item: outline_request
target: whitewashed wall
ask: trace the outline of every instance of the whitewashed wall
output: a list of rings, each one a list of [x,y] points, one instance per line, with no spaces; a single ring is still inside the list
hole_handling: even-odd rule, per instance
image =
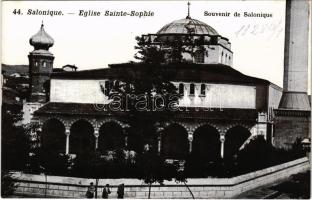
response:
[[[189,93],[190,83],[184,82],[185,89],[184,90],[184,95],[180,101],[179,105],[182,106],[194,107],[235,108],[256,108],[256,91],[255,86],[232,85],[230,84],[206,84],[206,96],[200,96],[200,88],[201,83],[195,83],[195,95],[190,97]],[[90,103],[95,103],[99,104],[108,103],[107,97],[101,92],[100,87],[100,83],[104,83],[106,80],[71,80],[55,79],[51,79],[51,84],[50,101],[53,102]],[[179,83],[175,83],[177,88]]]
[[[201,83],[195,83],[195,94],[193,97],[189,95],[190,83],[183,82],[184,86],[185,84],[184,94],[179,104],[181,106],[197,107],[230,108],[256,108],[256,90],[255,86],[232,85],[230,84],[206,84],[206,96],[200,96],[200,91]],[[178,84],[174,84],[177,86],[178,88]]]
[[[100,86],[100,82],[104,82],[106,80],[75,80],[51,79],[50,100],[50,102],[83,103],[92,103],[103,104],[108,102],[108,100],[105,96],[101,91]]]
[[[271,84],[269,87],[269,108],[272,108],[277,109],[282,96],[282,88],[280,88],[276,86]]]

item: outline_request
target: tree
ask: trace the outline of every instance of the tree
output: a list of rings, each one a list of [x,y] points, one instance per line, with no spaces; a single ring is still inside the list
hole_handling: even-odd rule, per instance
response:
[[[210,41],[204,39],[204,36],[193,35],[190,31],[190,34],[186,34],[178,36],[173,37],[160,35],[158,36],[144,35],[140,37],[136,37],[137,43],[138,45],[134,47],[139,51],[135,54],[135,58],[139,60],[144,63],[176,63],[187,62],[183,57],[183,53],[188,53],[193,59],[196,52],[199,51],[203,53],[207,56],[207,51],[204,46],[210,44]],[[151,38],[154,37],[154,39]]]
[[[2,168],[9,170],[15,169],[16,170],[20,170],[24,169],[26,163],[28,148],[29,148],[28,143],[28,137],[25,133],[24,127],[19,124],[21,117],[21,107],[14,105],[2,104],[2,128],[1,132],[2,156]]]
[[[1,195],[3,198],[8,197],[13,194],[17,186],[15,183],[14,179],[12,177],[12,173],[6,170],[2,170],[1,173]]]
[[[178,102],[179,95],[177,93],[177,89],[171,81],[175,74],[175,72],[163,66],[155,64],[149,64],[145,63],[133,64],[129,63],[129,67],[125,67],[119,79],[111,81],[111,90],[108,92],[109,98],[113,100],[109,105],[110,109],[113,107],[119,111],[126,111],[128,121],[132,130],[135,130],[136,134],[144,139],[140,145],[140,149],[142,150],[144,144],[148,144],[151,146],[155,147],[155,141],[157,137],[157,128],[154,124],[166,121],[171,118],[174,109]]]
[[[160,63],[164,63],[165,59],[165,52],[161,50],[158,46],[154,45],[150,45],[149,43],[145,43],[143,37],[136,36],[138,37],[134,38],[136,39],[138,45],[134,47],[138,52],[136,53],[134,57],[144,63],[153,64],[151,63],[156,63],[156,64]]]
[[[137,165],[141,172],[139,179],[142,179],[147,185],[148,183],[149,189],[148,197],[150,200],[151,187],[153,183],[156,183],[163,184],[164,180],[172,180],[172,170],[171,166],[165,163],[165,160],[154,151],[150,149],[143,152],[143,153],[138,156]]]

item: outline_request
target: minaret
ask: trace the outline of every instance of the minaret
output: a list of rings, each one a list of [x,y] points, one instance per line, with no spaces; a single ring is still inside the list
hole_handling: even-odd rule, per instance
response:
[[[287,0],[286,3],[285,47],[284,48],[284,76],[283,93],[282,98],[279,105],[279,109],[294,110],[310,110],[310,106],[308,97],[307,93],[308,77],[308,49],[309,13],[309,4],[307,0]]]
[[[45,32],[43,22],[41,27],[38,33],[37,33],[31,37],[29,42],[35,49],[31,52],[30,52],[28,56],[29,60],[29,64],[30,86],[30,97],[29,101],[32,102],[44,103],[49,100],[49,95],[50,83],[49,85],[50,77],[51,72],[52,74],[54,55],[49,52],[49,48],[53,46],[54,42],[51,36],[50,36]]]
[[[308,48],[309,8],[309,4],[308,0],[286,0],[286,18],[285,33],[284,66],[284,83],[283,94],[278,109],[274,110],[273,139],[273,145],[280,148],[291,148],[294,142],[299,139],[303,140],[311,137],[310,134],[310,119],[311,114],[310,109],[310,105],[307,93],[308,77]]]

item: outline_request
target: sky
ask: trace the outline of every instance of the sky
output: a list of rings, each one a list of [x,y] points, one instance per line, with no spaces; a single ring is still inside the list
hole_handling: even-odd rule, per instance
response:
[[[181,1],[81,1],[73,2],[51,1],[47,2],[33,1],[4,1],[2,7],[2,64],[28,64],[28,53],[34,49],[29,43],[29,38],[38,32],[42,21],[46,31],[55,41],[54,46],[49,49],[55,55],[54,67],[61,67],[67,64],[76,65],[79,70],[107,67],[108,64],[127,62],[134,59],[136,41],[134,37],[149,33],[155,33],[165,25],[175,20],[185,18],[187,14],[187,1]],[[275,1],[246,1],[191,1],[190,16],[211,26],[221,35],[229,39],[232,45],[233,57],[233,67],[243,73],[268,80],[282,87],[283,76],[285,7],[285,2],[281,0]],[[128,12],[135,11],[151,11],[155,15],[149,17],[121,16],[103,16],[104,11],[124,11]],[[61,11],[65,15],[59,16],[26,15],[29,9],[50,10]],[[272,17],[244,17],[244,12],[263,13],[272,14]],[[79,15],[80,10],[101,12],[102,16],[92,16],[84,17]],[[212,13],[229,12],[230,17],[214,16],[204,16],[205,11]],[[21,10],[22,15],[12,13],[14,9]],[[241,17],[234,17],[235,12],[241,13]]]

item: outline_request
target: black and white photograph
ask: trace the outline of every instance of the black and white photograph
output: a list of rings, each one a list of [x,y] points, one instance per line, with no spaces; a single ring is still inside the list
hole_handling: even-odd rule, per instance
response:
[[[245,0],[219,1],[215,0],[199,1],[52,1],[2,0],[1,61],[1,198],[65,198],[80,199],[85,198],[124,199],[311,199],[310,171],[311,119],[311,0],[269,0],[263,1]]]

